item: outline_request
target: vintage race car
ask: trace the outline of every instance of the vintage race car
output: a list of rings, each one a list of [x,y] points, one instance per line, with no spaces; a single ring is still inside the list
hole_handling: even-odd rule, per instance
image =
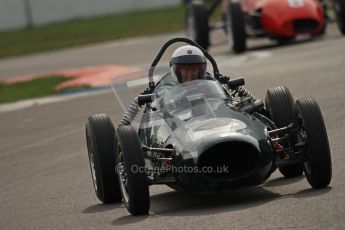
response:
[[[304,34],[308,34],[312,36],[317,36],[325,33],[327,23],[325,11],[327,8],[327,0],[320,1],[318,0],[221,0],[213,0],[213,4],[208,9],[202,1],[192,1],[187,10],[187,19],[186,28],[187,36],[198,43],[206,50],[210,44],[209,39],[209,31],[218,28],[223,28],[226,32],[229,44],[235,53],[240,53],[246,51],[246,38],[253,38],[268,37],[278,41],[279,44],[284,44],[293,40],[297,35]],[[334,0],[333,4],[337,21],[341,32],[345,35],[344,22],[345,18],[344,13],[344,1],[340,0]],[[214,9],[222,2],[222,16],[223,20],[219,23],[213,24],[209,24],[209,18],[213,13]]]
[[[287,87],[277,87],[268,90],[264,102],[254,97],[244,86],[244,78],[234,79],[221,75],[213,58],[203,49],[205,56],[212,63],[213,73],[202,79],[179,83],[171,68],[156,65],[167,48],[175,42],[184,42],[198,47],[194,41],[184,38],[176,38],[167,42],[162,48],[150,68],[114,78],[112,86],[120,107],[124,108],[124,117],[114,126],[108,114],[95,114],[89,117],[86,126],[86,139],[92,178],[96,195],[102,203],[123,202],[132,215],[148,213],[150,206],[149,185],[164,184],[178,191],[185,191],[201,194],[242,187],[260,185],[277,169],[286,177],[300,176],[304,173],[310,185],[314,188],[322,188],[329,185],[332,173],[330,149],[326,130],[321,112],[315,100],[310,97],[301,98],[295,102],[292,95]],[[142,91],[143,84],[146,89]]]

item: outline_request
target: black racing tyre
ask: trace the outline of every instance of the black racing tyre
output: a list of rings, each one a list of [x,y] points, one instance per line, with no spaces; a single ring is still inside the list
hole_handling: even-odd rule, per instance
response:
[[[310,97],[306,97],[296,101],[296,119],[298,130],[298,136],[299,140],[305,143],[304,152],[305,157],[304,164],[304,171],[309,184],[314,188],[323,188],[329,185],[332,175],[332,170],[331,157],[327,133],[321,111],[316,101]]]
[[[204,4],[190,4],[187,9],[186,26],[187,37],[188,37],[193,40],[206,50],[208,49],[209,45],[209,33],[208,16],[207,11],[203,5]]]
[[[243,14],[240,3],[238,2],[232,2],[229,0],[229,7],[226,16],[225,25],[226,23],[226,29],[228,37],[228,42],[232,49],[235,53],[241,53],[245,51],[246,49],[246,40],[245,23]]]
[[[294,40],[295,42],[295,36],[292,36],[288,37],[280,37],[276,38],[278,44],[281,45],[287,45],[293,42]]]
[[[289,89],[285,86],[281,86],[277,87],[268,89],[265,97],[265,101],[266,109],[277,127],[278,128],[286,126],[292,123],[293,123],[294,119],[295,112],[294,107],[294,100],[292,95]]]
[[[96,114],[89,117],[86,124],[86,138],[91,174],[96,194],[99,200],[104,203],[109,203],[120,202],[122,198],[118,181],[118,178],[115,171],[115,161],[114,138],[115,129],[109,115],[105,114]]]
[[[279,86],[281,87],[277,87],[269,89],[266,94],[265,101],[266,109],[270,115],[272,120],[278,128],[284,127],[294,122],[295,113],[294,102],[293,96],[288,88],[284,86]],[[279,170],[283,176],[287,177],[287,178],[299,176],[303,174],[303,164],[293,164],[289,165],[280,166]],[[292,135],[291,133],[290,138],[290,144],[293,145],[297,143],[297,135]]]
[[[333,6],[336,18],[336,21],[339,29],[342,34],[345,35],[345,1],[343,0],[333,0]]]
[[[144,158],[141,145],[137,134],[134,129],[130,126],[119,126],[117,130],[116,134],[118,142],[116,159],[121,191],[124,202],[127,209],[132,215],[147,214],[150,208],[149,185],[147,175],[145,171],[145,165]]]

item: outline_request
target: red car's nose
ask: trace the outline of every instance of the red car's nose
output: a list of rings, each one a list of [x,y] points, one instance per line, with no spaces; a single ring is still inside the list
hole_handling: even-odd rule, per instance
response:
[[[322,28],[325,22],[324,17],[323,11],[321,5],[317,1],[311,0],[298,0],[294,1],[290,0],[282,1],[271,0],[267,0],[262,2],[261,7],[261,23],[263,28],[265,32],[273,36],[293,36],[299,34],[311,34],[319,32]]]

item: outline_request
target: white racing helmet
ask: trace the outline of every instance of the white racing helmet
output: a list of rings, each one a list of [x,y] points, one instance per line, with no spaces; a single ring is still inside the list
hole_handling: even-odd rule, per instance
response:
[[[179,81],[179,82],[183,82],[182,79],[183,76],[181,75],[180,68],[182,68],[186,65],[191,65],[199,69],[197,78],[199,79],[203,78],[206,72],[206,68],[207,64],[206,59],[202,51],[198,48],[194,46],[189,45],[185,45],[180,47],[176,49],[172,55],[170,64],[173,70]]]

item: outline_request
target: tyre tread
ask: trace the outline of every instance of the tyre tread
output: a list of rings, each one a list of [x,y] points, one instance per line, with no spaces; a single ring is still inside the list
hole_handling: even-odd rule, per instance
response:
[[[305,126],[305,129],[307,134],[308,148],[310,148],[311,158],[311,174],[309,174],[305,171],[306,176],[308,181],[312,187],[317,188],[321,188],[326,187],[330,183],[332,175],[332,168],[330,151],[327,132],[322,114],[320,109],[317,103],[313,97],[308,97],[298,99],[296,103],[298,111],[302,115]]]
[[[131,174],[127,173],[130,172],[131,166],[136,165],[139,167],[144,167],[145,163],[142,151],[140,142],[138,138],[137,134],[131,126],[120,126],[117,130],[117,134],[118,140],[123,152],[126,163],[127,176],[130,189],[129,190],[129,201],[126,205],[129,212],[134,215],[141,214],[147,214],[149,210],[150,206],[150,202],[147,176],[145,172],[139,172]]]
[[[113,139],[115,130],[110,118],[108,114],[94,114],[88,118],[87,122],[86,127],[91,132],[94,150],[95,150],[95,158],[98,159],[95,163],[100,170],[97,170],[99,175],[97,179],[99,182],[101,187],[99,192],[96,192],[97,197],[104,203],[112,203],[121,201],[122,197],[120,191],[116,173],[115,172],[115,157]]]

